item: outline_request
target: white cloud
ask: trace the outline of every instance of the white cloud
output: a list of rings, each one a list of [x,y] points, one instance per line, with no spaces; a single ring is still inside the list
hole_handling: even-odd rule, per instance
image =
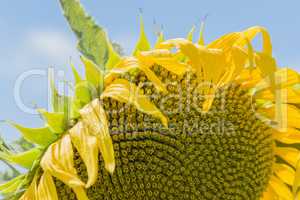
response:
[[[27,36],[26,42],[25,43],[25,47],[31,52],[50,59],[54,61],[60,61],[68,59],[68,57],[73,56],[76,51],[74,43],[73,43],[68,35],[54,30],[34,30],[36,31],[31,31]]]

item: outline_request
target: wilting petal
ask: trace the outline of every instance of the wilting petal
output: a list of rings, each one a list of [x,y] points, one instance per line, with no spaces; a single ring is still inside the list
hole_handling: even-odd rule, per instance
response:
[[[138,87],[124,79],[116,79],[112,84],[108,86],[102,94],[101,97],[102,99],[108,97],[112,98],[118,101],[125,103],[133,104],[136,108],[142,112],[149,114],[160,119],[163,125],[167,127],[168,125],[168,121],[167,119],[154,104],[151,103],[145,95],[144,96]]]
[[[207,45],[208,48],[212,48],[221,49],[225,52],[227,53],[232,50],[232,48],[237,41],[243,36],[240,32],[233,32],[235,33],[230,33],[223,36],[218,39]]]
[[[30,185],[26,190],[24,194],[23,194],[19,200],[39,200],[36,194],[37,194],[37,178],[39,178],[35,175]]]
[[[182,75],[187,71],[188,67],[185,63],[182,63],[177,60],[175,55],[171,53],[168,49],[155,49],[157,50],[153,50],[144,52],[140,52],[137,57],[143,63],[148,66],[151,66],[155,64],[159,65],[164,68],[173,73],[177,75]]]
[[[295,168],[297,167],[297,164],[300,157],[300,151],[294,148],[288,147],[276,147],[275,150],[275,154],[284,160]]]
[[[295,176],[295,170],[292,168],[285,164],[279,164],[277,163],[275,164],[273,169],[276,175],[285,183],[291,186],[293,185]]]
[[[262,33],[263,41],[263,53],[265,53],[267,55],[271,55],[272,53],[272,45],[270,36],[266,29],[262,27],[258,26],[253,26],[255,27],[251,27],[246,30],[242,32],[244,36],[244,37],[248,38],[249,41],[251,41],[258,35],[256,34]],[[246,45],[246,40],[245,42],[244,38],[240,38],[235,44],[239,46],[243,46]]]
[[[40,164],[44,171],[48,171],[50,174],[63,182],[67,185],[72,188],[75,187],[80,187],[85,185],[80,179],[77,174],[75,167],[74,169],[73,154],[73,150],[70,137],[67,133],[59,140],[54,143],[48,148],[43,157]]]
[[[97,139],[95,136],[89,135],[88,130],[84,125],[82,122],[79,122],[71,129],[69,131],[71,138],[73,144],[79,153],[82,159],[86,166],[88,174],[88,181],[86,184],[86,188],[90,187],[92,185],[96,182],[98,173],[98,146]]]
[[[105,112],[103,108],[100,103],[99,99],[94,99],[91,103],[87,105],[82,109],[81,108],[80,113],[82,117],[84,125],[88,126],[89,132],[89,133],[97,137],[100,151],[105,163],[105,167],[107,171],[108,171],[112,174],[113,173],[115,168],[115,164],[114,151],[111,137],[109,133],[108,124],[108,123]]]
[[[47,172],[44,172],[40,179],[38,188],[37,193],[37,199],[40,200],[58,200],[58,198],[55,184],[54,183],[52,176]]]
[[[140,62],[135,58],[130,57],[130,58],[123,59],[120,63],[107,74],[105,78],[105,85],[109,85],[116,77],[117,79],[117,75],[123,74],[133,69],[138,69],[144,72],[147,77],[152,83],[158,91],[162,91],[162,92],[166,93],[167,91],[164,85],[156,75],[153,71],[151,71],[149,67],[144,64]]]

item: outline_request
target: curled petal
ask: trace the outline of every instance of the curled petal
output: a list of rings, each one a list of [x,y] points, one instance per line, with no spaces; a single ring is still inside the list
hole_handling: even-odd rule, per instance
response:
[[[153,84],[157,90],[162,92],[166,93],[167,91],[164,85],[156,75],[153,71],[150,70],[149,66],[147,66],[135,58],[130,57],[130,58],[123,59],[120,63],[107,74],[105,78],[105,85],[109,85],[116,77],[117,75],[126,73],[127,72],[133,69],[138,69],[144,72],[147,77]]]
[[[79,153],[82,159],[86,166],[88,174],[88,181],[86,184],[86,188],[90,187],[92,185],[96,182],[97,178],[98,170],[98,146],[97,139],[96,137],[89,134],[87,129],[82,122],[78,122],[71,130],[70,128],[69,132],[73,144]]]
[[[155,105],[150,101],[148,99],[137,87],[137,86],[131,83],[124,79],[116,79],[112,84],[108,86],[102,94],[101,97],[102,99],[108,97],[112,98],[118,101],[125,103],[133,104],[137,109],[144,113],[149,114],[160,119],[163,125],[167,127],[168,125],[168,120]]]
[[[94,99],[91,103],[87,105],[82,109],[81,108],[80,113],[82,117],[84,125],[88,126],[89,133],[97,137],[98,141],[98,146],[103,157],[105,163],[105,167],[111,174],[113,173],[115,168],[115,164],[114,151],[111,137],[109,133],[108,124],[108,123],[105,112],[103,108],[100,103],[99,99]]]
[[[58,198],[55,184],[54,183],[52,176],[47,172],[44,172],[40,179],[38,188],[37,193],[37,199],[40,200],[40,199],[47,200],[58,200]]]
[[[173,54],[167,49],[157,49],[153,50],[144,52],[140,52],[137,57],[142,63],[148,66],[152,66],[155,64],[159,65],[164,68],[173,73],[177,75],[182,75],[187,71],[188,67],[188,65],[179,61],[174,54]]]
[[[81,187],[86,185],[80,180],[80,179],[77,174],[75,167],[74,169],[73,152],[70,135],[66,134],[61,139],[54,143],[48,148],[43,157],[40,164],[44,171],[48,171],[50,174],[63,182],[67,185],[72,188],[75,187]]]
[[[257,26],[253,26],[255,27],[251,27],[241,33],[245,35],[243,36],[249,39],[247,40],[251,40],[250,41],[254,39],[257,35],[257,34],[261,33],[263,38],[263,53],[265,53],[267,55],[272,55],[272,45],[270,36],[266,29],[263,27]],[[246,45],[246,41],[242,38],[240,38],[239,41],[236,42],[236,45],[242,46]]]
[[[25,192],[21,197],[19,200],[39,200],[36,194],[37,192],[37,177],[38,179],[37,175],[35,175],[30,185]]]

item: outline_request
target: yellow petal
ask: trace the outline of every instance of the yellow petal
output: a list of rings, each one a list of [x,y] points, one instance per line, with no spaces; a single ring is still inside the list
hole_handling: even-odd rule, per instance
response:
[[[278,196],[279,197],[284,200],[291,200],[293,199],[293,195],[291,191],[284,183],[274,176],[272,176],[269,183],[270,183],[270,185],[273,189],[273,190]]]
[[[85,188],[80,187],[77,187],[73,188],[74,193],[76,194],[77,200],[89,200],[88,196],[87,195],[85,190],[83,189]]]
[[[275,94],[273,93],[269,90],[265,90],[256,94],[256,98],[259,99],[263,99],[268,100],[273,102],[278,101],[282,102],[280,103],[300,104],[300,94],[295,91],[292,87],[287,87],[289,88],[278,89]]]
[[[283,69],[279,69],[271,76],[274,76],[275,81],[275,85],[274,88],[277,89],[282,89],[290,87],[298,83],[300,83],[300,77],[298,73],[298,72],[288,68],[281,68]],[[271,81],[269,77],[267,77],[259,82],[255,87],[257,91],[263,90],[265,89],[269,89],[272,85]]]
[[[269,34],[265,28],[258,26],[254,26],[256,27],[252,27],[242,32],[246,38],[248,38],[249,41],[252,41],[257,35],[257,34],[261,33],[262,34],[263,42],[263,53],[265,53],[267,55],[272,55],[272,46],[271,39]],[[242,38],[241,38],[234,44],[241,46],[242,46],[246,45],[246,41]]]
[[[80,113],[82,117],[84,125],[88,127],[89,133],[97,137],[98,141],[98,146],[102,156],[104,160],[106,170],[112,174],[113,173],[115,168],[115,164],[114,151],[111,137],[109,133],[108,123],[105,112],[99,100],[100,99],[96,99],[91,102],[91,103],[87,105],[82,109],[81,108]]]
[[[169,50],[165,49],[157,49],[155,50],[148,51],[146,52],[142,52],[138,55],[138,59],[144,64],[148,66],[152,66],[155,64],[159,65],[169,71],[177,75],[182,75],[187,71],[188,67],[185,63],[180,62],[176,57],[176,56],[172,54]]]
[[[276,105],[264,110],[262,108],[262,113],[265,113],[269,118],[274,119],[281,125],[283,125],[280,127],[299,128],[300,128],[300,111],[296,106],[288,104],[282,104],[280,103]]]
[[[291,144],[300,143],[300,130],[293,128],[287,128],[284,132],[276,131],[273,132],[274,139],[275,139],[283,143],[287,144]]]
[[[266,190],[263,194],[263,196],[259,199],[262,200],[278,200],[278,196],[277,195],[274,191],[270,185],[269,185]]]
[[[91,186],[96,182],[98,173],[98,146],[97,139],[95,136],[89,135],[88,130],[84,125],[82,122],[78,122],[71,130],[70,128],[69,132],[73,144],[79,153],[82,159],[86,166],[88,175],[88,180],[86,184],[86,188],[90,187]]]
[[[54,183],[52,176],[47,172],[44,172],[40,179],[38,188],[37,193],[37,199],[42,200],[58,200],[58,198],[55,184]]]
[[[298,160],[299,160],[300,156],[300,151],[294,148],[286,147],[276,147],[275,150],[275,154],[284,160],[291,165],[296,168]]]
[[[300,195],[300,190],[299,192],[300,186],[300,160],[298,160],[296,168],[296,172],[293,185],[292,186],[293,194],[296,196],[294,197],[299,197]]]
[[[292,186],[294,182],[295,174],[295,170],[287,165],[286,164],[282,164],[276,163],[273,168],[274,171],[277,176],[285,183]]]
[[[237,32],[232,32],[234,33],[230,33],[223,36],[218,39],[207,45],[208,48],[212,48],[221,49],[226,53],[227,53],[232,50],[232,48],[239,38],[240,39],[242,37],[241,33]]]
[[[148,99],[141,91],[137,86],[123,79],[116,79],[111,85],[107,86],[104,92],[102,93],[101,97],[102,99],[108,97],[112,98],[118,101],[125,103],[133,104],[137,109],[144,113],[149,114],[160,119],[162,123],[165,127],[168,127],[168,121],[167,119],[154,104],[149,101]]]
[[[140,61],[135,58],[131,57],[124,59],[114,68],[106,75],[105,80],[105,85],[109,85],[116,77],[117,79],[117,75],[123,74],[133,69],[138,69],[144,72],[147,77],[153,84],[157,90],[165,93],[168,91],[167,90],[164,85],[160,80],[155,74],[154,72],[149,69],[149,67],[139,62]]]
[[[44,171],[48,171],[50,174],[63,182],[67,185],[72,188],[75,187],[80,187],[85,185],[80,179],[77,175],[76,169],[74,168],[73,157],[73,151],[70,136],[67,134],[62,137],[62,138],[51,145],[49,147],[45,153],[42,159],[40,164]]]
[[[37,175],[35,175],[31,183],[19,200],[40,200],[37,197],[37,177],[38,179]]]

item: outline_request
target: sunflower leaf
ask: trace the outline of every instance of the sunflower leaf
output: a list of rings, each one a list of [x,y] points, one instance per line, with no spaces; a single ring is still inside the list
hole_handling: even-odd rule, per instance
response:
[[[19,130],[23,137],[29,142],[45,147],[50,144],[57,139],[57,136],[48,128],[50,127],[34,128],[27,128],[15,123],[11,122],[9,123],[18,130]]]
[[[79,41],[78,48],[81,53],[85,56],[90,59],[97,64],[97,66],[103,69],[108,59],[109,55],[108,41],[106,35],[105,31],[99,26],[95,22],[92,18],[88,16],[78,0],[60,0],[65,16],[68,21],[70,26],[75,33]]]

